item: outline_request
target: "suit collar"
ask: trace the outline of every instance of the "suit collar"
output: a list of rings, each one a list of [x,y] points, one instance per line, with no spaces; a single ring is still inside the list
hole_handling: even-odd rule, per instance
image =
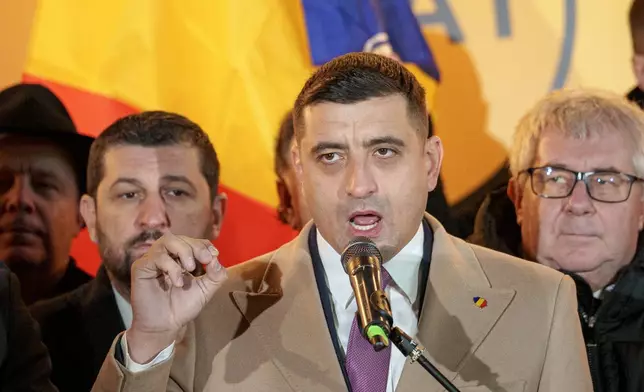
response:
[[[467,362],[474,359],[474,353],[494,326],[514,297],[515,290],[499,289],[492,287],[471,247],[460,240],[450,236],[446,232],[435,219],[428,217],[434,233],[434,245],[429,280],[425,296],[424,307],[419,323],[417,339],[426,349],[425,355],[447,378],[453,381],[459,377],[467,380],[467,373],[460,374]],[[413,390],[415,384],[429,377],[418,364],[406,363],[399,385],[400,390]],[[475,296],[487,300],[487,306],[480,308],[475,305]],[[439,386],[432,390],[440,390]]]
[[[232,298],[242,314],[250,324],[250,330],[255,333],[276,366],[294,391],[346,391],[346,387],[330,334],[321,305],[321,301],[316,285],[308,245],[309,226],[303,229],[300,235],[290,243],[275,251],[268,264],[262,281],[254,292],[232,291]]]
[[[313,390],[309,383],[313,381],[322,390],[347,390],[320,303],[321,299],[316,286],[307,239],[311,226],[310,222],[296,238],[273,253],[260,286],[251,292],[235,291],[232,296],[241,312],[249,321],[251,330],[258,336],[294,391]],[[424,306],[419,322],[418,341],[427,348],[426,356],[450,379],[458,378],[459,371],[479,346],[514,297],[514,290],[493,289],[470,246],[447,234],[444,228],[432,216],[426,215],[434,234],[430,274],[425,293]],[[417,390],[417,384],[426,382],[430,376],[417,364],[406,364],[397,391]],[[487,300],[488,306],[482,309],[475,306],[473,298],[478,296]],[[288,330],[288,336],[280,335]]]
[[[105,358],[105,355],[109,350],[115,337],[125,329],[122,319],[116,304],[110,280],[104,266],[100,266],[95,279],[89,283],[89,289],[80,303],[80,310],[82,318],[86,324],[87,341],[91,345],[93,366],[94,369],[100,369]]]
[[[92,277],[84,271],[78,267],[74,258],[70,257],[69,262],[64,274],[53,289],[52,297],[65,294],[74,290],[84,284],[91,281]]]

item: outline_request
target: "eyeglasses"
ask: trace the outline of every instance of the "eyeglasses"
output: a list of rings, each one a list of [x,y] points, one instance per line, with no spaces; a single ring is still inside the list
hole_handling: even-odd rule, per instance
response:
[[[530,175],[532,192],[538,196],[544,198],[565,198],[570,196],[578,181],[584,181],[589,197],[597,201],[609,203],[617,203],[625,201],[629,198],[633,183],[637,181],[644,181],[644,179],[628,174],[610,171],[582,172],[578,172],[562,168],[550,166],[530,168],[519,173],[526,173]]]

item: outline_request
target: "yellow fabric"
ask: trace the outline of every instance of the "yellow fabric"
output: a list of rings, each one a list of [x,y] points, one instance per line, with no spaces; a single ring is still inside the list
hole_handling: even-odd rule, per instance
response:
[[[309,54],[306,28],[300,0],[207,1],[199,0],[120,0],[88,2],[70,0],[40,1],[36,14],[26,70],[29,74],[116,99],[142,110],[163,109],[183,114],[200,124],[214,141],[222,167],[222,183],[244,194],[269,205],[277,205],[273,169],[273,147],[280,120],[290,107],[304,82],[313,70]],[[430,105],[433,101],[434,81],[416,68],[411,68],[428,90]]]

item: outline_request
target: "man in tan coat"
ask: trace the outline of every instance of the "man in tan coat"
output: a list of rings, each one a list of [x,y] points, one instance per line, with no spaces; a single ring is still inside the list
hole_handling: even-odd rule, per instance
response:
[[[425,92],[411,73],[396,61],[373,54],[360,53],[342,56],[321,67],[306,83],[294,105],[296,143],[292,158],[313,219],[294,241],[269,254],[225,271],[217,260],[218,253],[208,241],[165,234],[132,267],[133,326],[115,339],[94,387],[94,391],[323,391],[384,392],[439,391],[444,389],[416,363],[410,364],[394,346],[376,354],[363,349],[364,341],[355,324],[356,305],[348,279],[341,266],[340,255],[351,239],[364,235],[374,240],[385,260],[383,267],[392,280],[385,289],[391,304],[394,322],[423,345],[430,361],[462,391],[586,392],[592,390],[579,324],[573,282],[559,272],[465,243],[447,234],[437,221],[424,213],[427,194],[437,183],[443,152],[439,138],[427,135]],[[197,279],[190,274],[197,262],[207,266],[207,273]]]

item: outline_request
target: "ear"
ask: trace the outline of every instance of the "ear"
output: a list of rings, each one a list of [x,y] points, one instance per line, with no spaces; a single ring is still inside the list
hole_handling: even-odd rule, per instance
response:
[[[76,212],[76,216],[77,226],[78,228],[76,232],[76,236],[78,236],[83,229],[86,228],[85,222],[81,214],[80,209],[80,205],[81,201],[79,199],[79,204]]]
[[[291,155],[294,171],[295,169],[296,176],[299,182],[301,182],[302,174],[303,170],[302,166],[301,155],[300,151],[299,142],[296,142],[292,144],[291,149]]]
[[[210,240],[215,240],[219,237],[221,230],[226,209],[227,205],[227,195],[224,193],[219,193],[214,199],[212,206],[212,214],[213,218],[212,223],[213,225],[212,230],[212,234],[213,238]]]
[[[637,81],[638,86],[640,89],[644,89],[644,55],[638,54],[634,54],[632,61],[632,65],[633,73]]]
[[[97,236],[96,223],[97,219],[96,214],[96,204],[95,199],[85,193],[81,198],[80,203],[80,214],[88,230],[91,240],[95,243],[97,243]]]
[[[509,181],[507,188],[507,194],[509,198],[512,202],[514,206],[517,219],[517,223],[520,227],[522,220],[522,206],[523,190],[515,177],[512,177]]]
[[[427,177],[428,190],[429,192],[433,191],[436,187],[438,180],[442,163],[443,155],[443,148],[441,140],[436,136],[432,136],[426,139],[425,144],[424,154]]]
[[[278,195],[279,202],[278,207],[278,213],[280,221],[286,224],[289,224],[291,217],[293,209],[292,202],[292,198],[290,193],[286,184],[282,178],[278,178],[276,182],[276,187]]]

